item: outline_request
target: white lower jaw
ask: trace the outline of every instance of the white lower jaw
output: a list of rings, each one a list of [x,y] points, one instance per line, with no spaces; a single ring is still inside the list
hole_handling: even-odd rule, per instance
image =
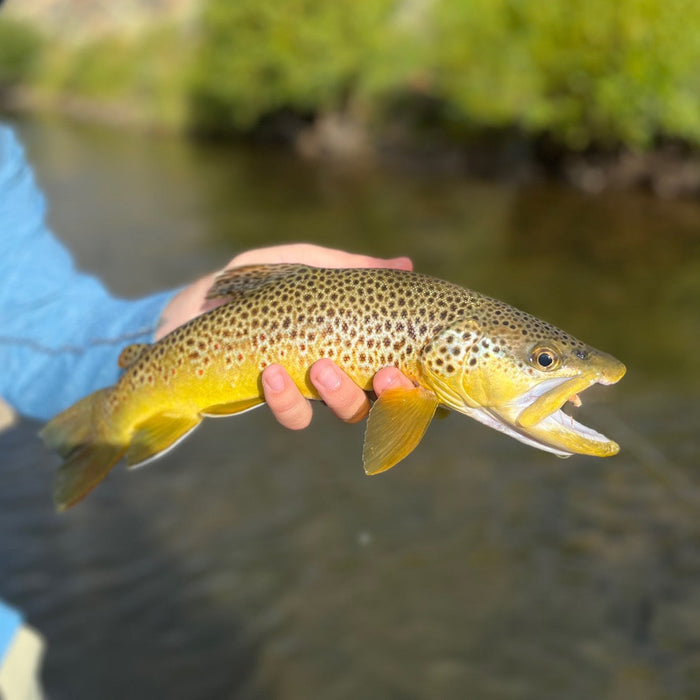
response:
[[[610,444],[610,439],[598,432],[580,423],[560,409],[551,414],[531,428],[522,428],[517,426],[514,421],[519,412],[519,408],[515,410],[512,423],[494,410],[481,407],[473,408],[464,406],[457,409],[462,413],[525,444],[556,455],[560,457],[567,457],[577,453],[560,446],[556,446],[547,441],[547,432],[551,432],[553,441],[557,441],[555,434],[563,429],[568,433],[573,433],[589,443]],[[533,433],[541,433],[542,437],[538,437]]]
[[[555,447],[554,447],[530,435],[523,430],[503,421],[499,416],[484,408],[473,408],[465,407],[458,410],[464,414],[527,445],[552,453],[560,457],[568,457],[575,453]]]
[[[578,422],[572,417],[560,409],[553,414],[544,419],[539,425],[543,425],[548,421],[552,421],[563,427],[567,430],[573,432],[587,440],[603,443],[610,442],[609,438],[593,429]]]

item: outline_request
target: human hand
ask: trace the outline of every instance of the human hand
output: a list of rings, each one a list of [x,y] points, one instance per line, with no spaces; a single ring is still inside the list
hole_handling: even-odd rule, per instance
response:
[[[366,393],[358,386],[330,359],[325,358],[319,360],[312,365],[309,372],[310,380],[323,400],[338,418],[346,422],[353,423],[363,420],[368,414],[370,407],[370,401]],[[276,363],[265,368],[262,375],[262,383],[266,401],[279,423],[292,430],[299,430],[307,427],[311,421],[312,409],[310,401],[303,396],[284,368]],[[394,367],[385,367],[377,372],[373,379],[373,391],[378,395],[390,387],[399,387],[414,388],[411,380]]]
[[[377,267],[412,270],[412,261],[405,257],[382,259],[303,243],[269,247],[244,252],[231,260],[225,269],[251,264],[296,262],[321,267]],[[368,414],[370,403],[366,393],[329,359],[320,359],[310,369],[310,379],[324,401],[339,418],[347,422],[358,422]],[[266,401],[278,421],[285,427],[297,430],[307,427],[312,417],[311,404],[302,394],[282,366],[275,364],[267,367],[262,373],[262,383]],[[206,300],[206,294],[219,272],[209,275],[193,283],[176,295],[165,310],[161,325],[156,333],[157,340],[192,318],[220,304],[223,300]],[[390,387],[401,386],[412,387],[412,382],[394,367],[386,367],[376,374],[373,381],[374,392],[378,395]]]

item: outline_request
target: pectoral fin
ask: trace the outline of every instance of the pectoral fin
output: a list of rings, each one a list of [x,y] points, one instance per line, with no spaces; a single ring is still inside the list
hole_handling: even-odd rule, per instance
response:
[[[377,474],[390,468],[408,455],[418,445],[434,415],[439,403],[437,397],[431,392],[421,387],[416,387],[409,389],[401,388],[389,389],[382,393],[370,410],[366,429],[363,456],[364,467],[367,474]]]
[[[198,416],[180,416],[161,413],[149,418],[138,426],[125,455],[128,466],[133,467],[142,465],[154,458],[160,456],[178,443],[203,420]]]

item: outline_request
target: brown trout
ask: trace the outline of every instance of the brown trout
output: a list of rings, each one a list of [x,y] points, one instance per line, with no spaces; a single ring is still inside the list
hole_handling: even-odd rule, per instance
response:
[[[320,398],[309,379],[309,367],[320,358],[332,358],[362,389],[371,390],[373,375],[384,366],[395,366],[414,381],[414,389],[388,389],[372,404],[367,423],[363,456],[365,471],[373,475],[393,466],[416,448],[439,406],[463,413],[522,442],[563,457],[579,453],[606,457],[618,453],[619,445],[561,411],[567,401],[580,406],[579,394],[593,384],[615,384],[625,374],[625,366],[613,357],[587,345],[555,327],[505,303],[448,282],[417,273],[386,269],[323,269],[298,264],[250,265],[221,273],[208,295],[227,299],[225,303],[183,325],[154,344],[128,346],[119,358],[125,370],[117,384],[89,395],[51,420],[40,433],[46,445],[66,459],[56,476],[54,497],[57,508],[64,511],[88,494],[123,456],[130,467],[142,464],[166,452],[208,416],[233,415],[264,403],[260,372],[270,363],[281,363],[307,398]]]

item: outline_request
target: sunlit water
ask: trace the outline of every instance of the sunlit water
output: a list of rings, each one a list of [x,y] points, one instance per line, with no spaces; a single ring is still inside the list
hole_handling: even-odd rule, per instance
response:
[[[63,516],[54,515],[49,496],[56,458],[45,453],[30,421],[0,435],[0,595],[20,608],[49,641],[43,681],[52,700],[179,698],[361,699],[700,698],[700,205],[696,202],[667,202],[636,195],[586,196],[559,188],[477,183],[451,176],[316,167],[268,150],[247,150],[36,123],[19,129],[51,204],[51,222],[84,266],[105,279],[116,293],[131,297],[182,283],[254,245],[301,239],[383,255],[409,254],[416,268],[492,294],[545,318],[626,361],[628,374],[620,385],[585,393],[582,419],[622,443],[620,456],[607,460],[579,457],[564,460],[533,450],[457,414],[433,424],[420,447],[397,468],[371,479],[361,469],[362,426],[344,426],[318,407],[312,429],[296,434],[278,427],[264,409],[231,419],[211,421],[159,464],[130,474],[120,467],[88,500]]]

